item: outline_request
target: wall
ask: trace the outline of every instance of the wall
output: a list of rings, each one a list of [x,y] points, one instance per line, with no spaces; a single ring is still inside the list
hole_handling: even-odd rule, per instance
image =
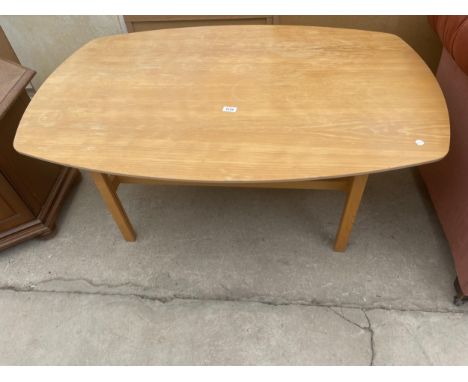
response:
[[[37,89],[59,64],[84,44],[94,38],[101,36],[121,33],[126,30],[118,16],[0,16],[0,24],[22,64],[37,71],[36,77],[32,80],[33,86]]]
[[[279,16],[279,24],[308,25],[339,27],[378,31],[396,34],[408,43],[426,62],[431,69],[435,72],[441,55],[442,46],[437,36],[428,23],[426,16]]]

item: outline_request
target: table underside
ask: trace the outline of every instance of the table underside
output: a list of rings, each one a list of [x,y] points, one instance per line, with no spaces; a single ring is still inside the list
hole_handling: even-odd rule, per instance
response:
[[[233,183],[193,182],[164,181],[162,180],[148,179],[124,176],[110,175],[96,172],[92,172],[93,179],[104,201],[113,217],[125,240],[130,241],[136,241],[136,233],[117,194],[118,187],[121,183],[165,185],[190,186],[231,187],[256,188],[312,189],[317,190],[335,190],[344,191],[347,195],[338,230],[336,236],[334,247],[335,251],[342,252],[346,250],[351,231],[368,178],[368,174],[341,178],[322,180],[317,180],[290,182]]]

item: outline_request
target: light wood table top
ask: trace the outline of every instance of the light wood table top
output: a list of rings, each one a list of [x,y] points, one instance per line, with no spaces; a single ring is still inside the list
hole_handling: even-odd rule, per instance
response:
[[[419,56],[401,39],[391,34],[344,29],[292,26],[223,26],[172,29],[113,36],[93,40],[74,53],[47,79],[31,102],[21,122],[15,141],[15,148],[21,153],[48,161],[104,173],[165,180],[216,182],[261,182],[292,181],[349,176],[412,166],[437,160],[446,155],[449,145],[449,122],[444,98],[434,76]],[[237,107],[237,112],[223,112],[224,106]]]

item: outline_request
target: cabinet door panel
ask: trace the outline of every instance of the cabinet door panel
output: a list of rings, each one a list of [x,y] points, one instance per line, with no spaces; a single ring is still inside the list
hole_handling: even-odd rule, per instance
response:
[[[32,214],[15,192],[5,178],[0,173],[0,231],[4,231],[15,227],[21,224],[25,223],[33,218]]]
[[[60,166],[24,156],[15,151],[13,147],[13,142],[19,122],[28,103],[29,99],[25,91],[22,91],[21,95],[16,100],[4,116],[0,121],[0,168],[3,174],[13,186],[20,197],[32,212],[36,215],[39,213],[49,194],[61,170]]]

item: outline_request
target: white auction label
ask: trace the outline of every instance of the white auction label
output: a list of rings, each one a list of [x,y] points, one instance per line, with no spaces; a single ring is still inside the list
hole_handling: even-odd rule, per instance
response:
[[[418,139],[415,141],[416,145],[421,146],[425,144],[424,140]]]
[[[224,106],[222,110],[224,112],[229,112],[233,113],[237,111],[237,107],[233,106]]]

